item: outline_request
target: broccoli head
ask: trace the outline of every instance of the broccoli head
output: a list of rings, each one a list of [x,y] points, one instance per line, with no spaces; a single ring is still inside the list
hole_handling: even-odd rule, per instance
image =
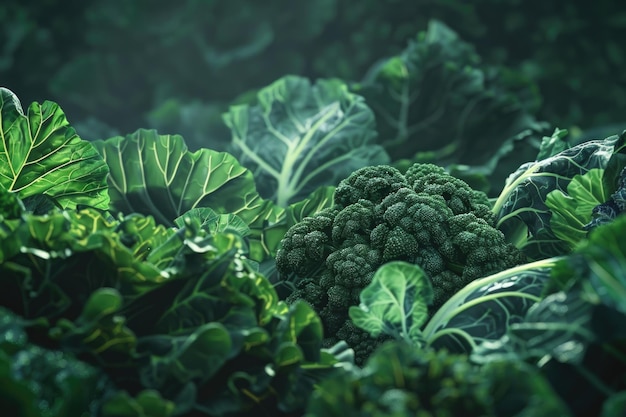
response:
[[[351,306],[358,305],[361,290],[369,284],[376,270],[384,263],[399,260],[419,264],[431,279],[435,294],[431,314],[456,292],[472,280],[506,269],[523,262],[522,254],[513,246],[505,242],[504,235],[494,227],[495,220],[485,194],[471,189],[466,183],[446,173],[444,169],[431,164],[415,164],[404,174],[390,166],[367,167],[356,171],[338,185],[333,206],[303,220],[288,230],[276,257],[276,265],[281,276],[289,276],[295,284],[295,291],[287,298],[288,303],[302,298],[311,304],[323,321],[326,340],[335,340],[351,326],[348,310]],[[358,337],[342,338],[358,352],[370,352],[356,346]],[[366,358],[357,356],[356,361],[360,363]]]

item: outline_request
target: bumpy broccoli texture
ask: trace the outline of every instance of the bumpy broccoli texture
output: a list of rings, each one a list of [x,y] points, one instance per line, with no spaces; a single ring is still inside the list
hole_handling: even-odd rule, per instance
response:
[[[394,167],[382,165],[362,168],[343,180],[336,189],[333,206],[303,220],[288,230],[276,257],[276,265],[281,276],[295,283],[295,290],[287,299],[288,303],[302,298],[314,307],[323,321],[325,333],[325,345],[329,346],[340,340],[345,340],[355,351],[356,362],[361,363],[382,340],[374,340],[353,325],[348,316],[349,307],[359,304],[359,291],[369,284],[375,271],[384,263],[399,260],[419,264],[431,279],[435,293],[432,312],[439,307],[456,292],[472,280],[503,270],[523,262],[523,254],[513,246],[505,242],[504,235],[495,228],[496,217],[492,212],[486,195],[473,189],[463,181],[450,175],[441,167],[431,164],[415,164],[403,174]]]

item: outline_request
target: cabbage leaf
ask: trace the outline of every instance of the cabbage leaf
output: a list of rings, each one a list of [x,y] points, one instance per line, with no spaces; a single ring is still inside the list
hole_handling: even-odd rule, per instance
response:
[[[334,185],[357,169],[365,166],[389,163],[389,159],[383,148],[375,144],[376,133],[374,115],[361,96],[349,92],[345,83],[335,79],[321,79],[312,85],[307,79],[295,76],[285,76],[259,91],[257,95],[256,104],[244,104],[232,106],[223,119],[232,132],[232,142],[229,150],[241,163],[252,171],[260,194],[283,207],[300,200],[322,185]]]

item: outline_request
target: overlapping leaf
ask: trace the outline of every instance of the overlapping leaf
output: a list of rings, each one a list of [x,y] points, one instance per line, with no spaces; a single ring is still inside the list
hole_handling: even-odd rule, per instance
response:
[[[124,213],[135,212],[153,216],[159,223],[173,226],[175,219],[191,209],[202,207],[209,207],[219,214],[231,213],[239,215],[248,225],[272,216],[273,210],[257,193],[252,175],[245,167],[244,169],[231,154],[204,149],[194,152],[189,152],[183,138],[177,135],[159,135],[155,130],[139,130],[125,137],[116,137],[94,143],[110,168],[109,183],[112,209]]]
[[[605,187],[603,181],[604,169],[592,168],[583,175],[576,175],[567,186],[567,193],[560,190],[555,190],[547,194],[545,203],[552,213],[550,220],[550,225],[554,235],[567,244],[572,249],[586,237],[587,233],[585,227],[592,219],[592,212],[594,208],[608,200],[611,193]]]
[[[576,175],[583,175],[593,168],[605,169],[611,159],[614,159],[617,153],[622,153],[624,148],[620,146],[623,139],[617,136],[612,136],[605,139],[585,142],[562,151],[545,159],[523,164],[511,174],[493,207],[493,211],[498,215],[498,226],[511,242],[523,250],[532,259],[540,259],[570,253],[570,245],[556,236],[551,226],[552,211],[546,204],[547,196],[555,191],[567,194],[568,186]],[[552,136],[563,136],[568,132],[557,129]],[[601,188],[601,184],[596,185]]]
[[[528,310],[541,299],[541,294],[552,270],[558,259],[548,259],[533,263],[525,264],[473,281],[450,298],[434,315],[424,329],[424,337],[428,344],[436,348],[445,348],[450,351],[470,353],[476,346],[486,342],[499,340],[508,330],[510,326],[523,320]]]

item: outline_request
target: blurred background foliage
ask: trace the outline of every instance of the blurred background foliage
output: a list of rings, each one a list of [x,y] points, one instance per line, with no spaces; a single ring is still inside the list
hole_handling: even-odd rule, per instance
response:
[[[162,133],[181,133],[192,148],[207,147],[225,149],[231,137],[220,116],[233,103],[253,100],[254,91],[289,73],[312,78],[335,77],[358,84],[378,62],[402,52],[419,31],[426,30],[430,19],[436,18],[446,24],[475,49],[484,64],[507,67],[537,86],[541,98],[534,117],[559,127],[603,137],[605,128],[610,135],[626,121],[626,51],[622,44],[626,30],[626,8],[615,0],[576,1],[480,0],[311,0],[307,1],[273,0],[186,0],[178,2],[158,0],[2,0],[0,6],[0,84],[13,90],[24,103],[49,99],[59,102],[82,137],[93,139],[128,133],[141,127],[156,128]]]

